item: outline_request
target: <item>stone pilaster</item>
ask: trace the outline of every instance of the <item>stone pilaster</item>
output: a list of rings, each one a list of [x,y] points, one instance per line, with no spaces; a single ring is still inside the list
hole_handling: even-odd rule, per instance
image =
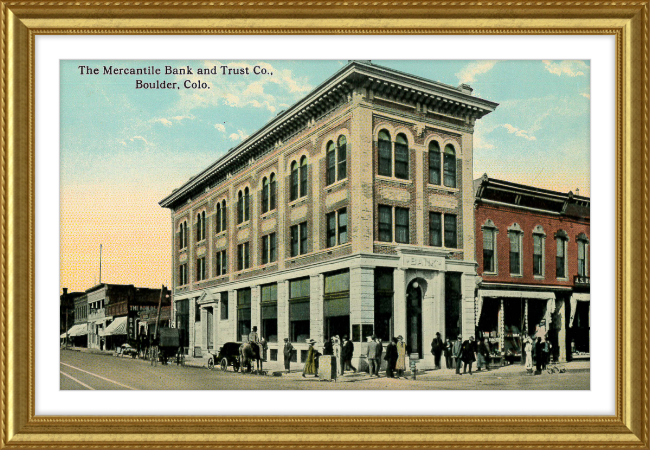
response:
[[[393,311],[394,323],[394,335],[397,336],[402,335],[406,341],[407,335],[406,301],[405,270],[398,268],[394,270],[394,307]]]
[[[228,290],[228,311],[229,333],[231,341],[236,341],[237,337],[237,294],[236,290]]]
[[[251,331],[253,326],[257,326],[258,330],[258,333],[261,337],[261,308],[260,304],[261,300],[261,286],[257,285],[251,287]]]
[[[475,298],[474,298],[476,282],[475,283],[476,275],[472,273],[463,273],[461,279],[462,303],[461,317],[462,323],[462,331],[463,339],[469,338],[469,336],[475,336],[476,327],[475,324]]]
[[[462,150],[458,157],[461,158],[462,182],[461,190],[462,194],[462,224],[464,259],[470,261],[476,260],[475,252],[476,242],[475,244],[474,207],[475,198],[473,184],[473,133],[463,133],[462,142]]]
[[[193,356],[193,350],[196,345],[195,332],[196,327],[195,326],[195,318],[196,298],[194,297],[189,299],[188,304],[189,302],[189,332],[188,355]]]
[[[203,353],[207,351],[208,345],[208,331],[207,324],[208,326],[207,315],[207,310],[205,306],[200,308],[200,322],[204,325],[201,330],[200,341],[195,345],[201,347]]]
[[[289,281],[278,281],[277,296],[277,309],[278,343],[279,347],[284,344],[284,338],[289,338],[289,304],[288,300],[289,294]]]
[[[568,311],[566,299],[557,299],[557,323],[559,324],[558,335],[558,362],[567,362],[567,315]]]
[[[322,274],[310,275],[310,338],[316,340],[319,348],[323,345],[323,332],[324,326],[323,322],[324,308],[324,277]]]

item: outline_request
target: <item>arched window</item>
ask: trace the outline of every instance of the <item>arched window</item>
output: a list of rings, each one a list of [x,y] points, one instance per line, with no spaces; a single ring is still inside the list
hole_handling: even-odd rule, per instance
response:
[[[456,154],[453,146],[449,144],[445,146],[444,155],[444,186],[454,188],[456,187]]]
[[[290,201],[296,200],[298,197],[298,188],[299,182],[298,165],[296,161],[291,163],[290,184]]]
[[[199,212],[196,217],[196,242],[201,241],[201,215]]]
[[[402,179],[409,179],[409,155],[408,142],[405,135],[401,133],[397,135],[395,143],[395,177]]]
[[[441,156],[439,143],[435,141],[431,141],[429,144],[429,184],[440,185],[441,183]]]
[[[221,219],[221,230],[224,231],[227,229],[227,224],[226,205],[226,199],[222,200],[221,208],[222,212]]]
[[[218,201],[216,206],[215,223],[215,233],[217,234],[221,232],[222,216],[221,204]]]
[[[239,191],[238,195],[237,212],[237,223],[239,224],[243,222],[244,220],[244,205],[243,192]]]
[[[187,230],[187,221],[186,223],[185,221],[180,223],[179,228],[179,249],[183,249],[185,248],[187,244],[186,240]]]
[[[250,188],[246,187],[244,193],[244,221],[248,221],[250,218],[250,194],[249,189]]]
[[[326,185],[330,185],[336,181],[336,150],[334,142],[330,141],[327,145],[326,160],[327,162]]]
[[[300,197],[307,196],[308,171],[307,160],[306,156],[302,156],[300,163]]]
[[[274,173],[272,173],[270,177],[270,182],[269,186],[270,194],[270,210],[275,210],[277,206],[276,182],[276,177]]]
[[[347,141],[345,136],[341,135],[338,139],[338,167],[337,180],[341,180],[347,178]]]
[[[380,130],[378,137],[378,174],[384,176],[392,176],[392,146],[391,139],[390,135],[387,130]]]
[[[268,179],[264,176],[262,183],[262,195],[261,204],[262,214],[266,213],[269,209],[269,183]]]

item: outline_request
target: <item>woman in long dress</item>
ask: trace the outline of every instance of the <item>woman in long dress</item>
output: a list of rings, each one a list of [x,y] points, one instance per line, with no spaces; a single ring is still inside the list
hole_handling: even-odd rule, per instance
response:
[[[525,343],[524,351],[525,351],[526,356],[525,365],[527,372],[532,373],[532,365],[533,367],[532,358],[532,351],[533,347],[531,338],[527,336]]]
[[[316,351],[314,347],[315,342],[313,339],[309,341],[309,347],[307,356],[305,364],[302,375],[304,378],[306,374],[310,374],[317,375],[316,362]]]
[[[395,369],[397,373],[397,378],[403,377],[406,368],[405,363],[406,349],[406,345],[404,341],[402,335],[398,336],[398,341],[396,345],[397,347],[397,360],[395,365]]]
[[[340,375],[343,373],[343,362],[341,358],[341,349],[342,351],[341,343],[339,337],[340,336],[335,336],[332,338],[333,342],[333,354],[336,358],[337,374]]]

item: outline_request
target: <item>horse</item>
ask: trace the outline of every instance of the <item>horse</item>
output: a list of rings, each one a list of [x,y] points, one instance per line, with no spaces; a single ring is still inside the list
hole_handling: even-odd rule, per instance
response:
[[[252,367],[251,363],[254,359],[257,363],[257,370],[259,373],[262,369],[261,346],[254,342],[248,342],[241,345],[239,349],[240,363],[240,367],[243,374],[244,372],[244,367],[246,367],[248,372],[252,372]]]

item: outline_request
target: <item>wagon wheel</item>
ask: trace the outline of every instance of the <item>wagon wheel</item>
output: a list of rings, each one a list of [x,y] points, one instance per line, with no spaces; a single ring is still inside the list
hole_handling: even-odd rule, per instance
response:
[[[237,359],[233,361],[233,367],[235,372],[238,372],[240,367],[240,364],[238,360]]]
[[[214,363],[214,359],[211,357],[208,359],[207,366],[209,370],[213,370],[215,365]]]
[[[228,362],[227,358],[223,357],[220,363],[220,369],[223,371],[227,371],[228,367]]]

